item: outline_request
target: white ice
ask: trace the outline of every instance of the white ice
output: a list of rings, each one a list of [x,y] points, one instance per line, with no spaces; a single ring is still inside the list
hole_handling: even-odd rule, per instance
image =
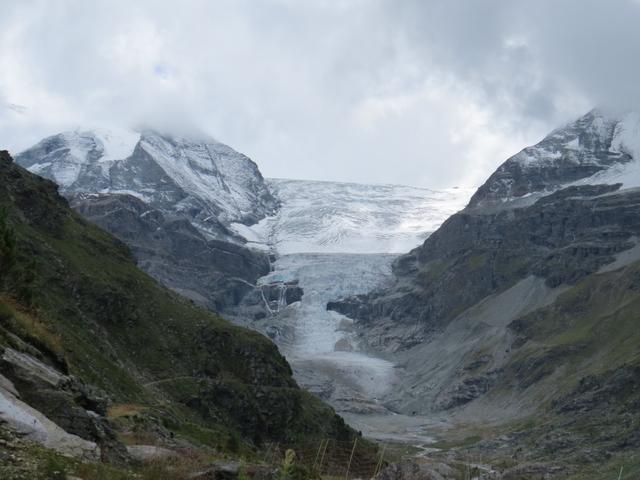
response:
[[[357,351],[357,343],[351,334],[341,329],[341,322],[348,325],[352,321],[339,313],[326,310],[327,302],[351,295],[363,293],[382,285],[391,276],[391,263],[395,256],[380,254],[290,254],[279,258],[275,263],[273,272],[260,280],[261,285],[276,282],[285,282],[297,279],[304,292],[301,302],[292,304],[279,314],[294,330],[294,340],[290,343],[279,342],[279,346],[295,368],[303,365],[309,368],[321,368],[332,373],[336,382],[357,386],[358,391],[372,401],[381,396],[392,386],[395,376],[393,363]],[[350,343],[355,351],[336,351],[336,343],[341,340]]]
[[[280,254],[320,252],[325,253],[405,253],[419,245],[447,218],[465,206],[472,193],[472,189],[456,188],[439,191],[424,188],[394,185],[379,185],[275,179],[268,179],[269,186],[283,204],[275,216],[267,218],[257,224],[238,232],[250,242],[272,244]]]

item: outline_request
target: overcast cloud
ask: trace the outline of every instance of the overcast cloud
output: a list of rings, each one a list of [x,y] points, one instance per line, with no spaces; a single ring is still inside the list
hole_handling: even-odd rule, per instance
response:
[[[538,140],[550,130],[600,104],[634,109],[640,105],[640,2],[632,0],[466,0],[318,0],[44,1],[0,0],[0,146],[16,152],[53,133],[81,125],[122,125],[194,126],[254,158],[265,176],[422,185],[436,188],[478,184],[509,155]]]

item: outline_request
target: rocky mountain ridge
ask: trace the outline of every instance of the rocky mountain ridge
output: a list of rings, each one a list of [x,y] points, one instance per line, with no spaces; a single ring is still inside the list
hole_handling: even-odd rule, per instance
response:
[[[585,469],[616,456],[632,455],[638,447],[631,425],[639,425],[638,393],[632,373],[640,360],[637,314],[640,304],[637,277],[640,266],[640,193],[635,175],[640,165],[638,115],[634,113],[611,117],[595,110],[506,161],[478,190],[464,210],[452,216],[419,247],[394,261],[392,284],[382,289],[331,303],[327,307],[353,318],[361,344],[402,367],[401,381],[384,402],[398,412],[428,415],[444,411],[455,421],[484,432],[474,450],[490,456],[496,448],[512,451],[525,448],[527,461],[565,462],[560,470]],[[492,441],[490,431],[503,436],[503,442]],[[585,430],[593,432],[585,444]],[[522,430],[523,422],[532,427]]]
[[[640,186],[638,175],[638,159],[640,155],[640,115],[636,112],[613,112],[602,109],[594,109],[579,119],[553,131],[535,146],[525,148],[502,164],[472,196],[468,208],[508,205],[517,206],[528,204],[541,197],[573,184],[607,184],[622,183],[627,188]]]

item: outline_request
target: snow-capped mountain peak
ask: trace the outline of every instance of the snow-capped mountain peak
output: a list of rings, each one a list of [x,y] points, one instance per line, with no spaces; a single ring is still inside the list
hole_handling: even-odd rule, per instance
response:
[[[253,223],[274,212],[277,203],[270,193],[255,163],[245,156],[205,135],[173,135],[146,129],[138,131],[98,128],[74,130],[49,137],[16,156],[16,161],[33,172],[56,181],[65,195],[84,194],[130,194],[164,211],[184,214],[198,227],[216,237],[221,225],[227,225],[232,222]]]
[[[622,183],[622,188],[640,187],[640,114],[636,112],[613,112],[601,109],[595,109],[579,119],[553,131],[538,144],[526,148],[503,163],[476,192],[470,202],[471,208],[499,204],[521,204],[522,199],[527,197],[530,201],[571,185]]]
[[[52,179],[64,190],[72,186],[78,179],[85,166],[91,163],[108,162],[125,158],[132,154],[134,149],[140,138],[140,134],[132,130],[105,128],[84,129],[78,128],[71,131],[65,132],[46,138],[27,151],[33,154],[28,166],[29,170]],[[26,156],[17,155],[26,161]],[[108,170],[108,165],[102,168]]]

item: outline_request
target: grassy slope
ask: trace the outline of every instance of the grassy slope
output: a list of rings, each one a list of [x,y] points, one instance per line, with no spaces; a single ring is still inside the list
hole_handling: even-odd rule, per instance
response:
[[[513,421],[506,417],[504,424],[484,427],[480,424],[465,431],[467,435],[477,435],[469,445],[460,440],[452,446],[466,448],[474,459],[477,454],[503,468],[520,464],[546,462],[566,469],[567,478],[583,479],[616,478],[621,466],[625,473],[623,478],[636,478],[640,471],[640,318],[640,261],[615,271],[590,275],[559,297],[555,303],[514,321],[510,327],[517,337],[513,354],[498,377],[497,383],[489,393],[489,401],[502,402],[506,397],[515,402],[534,399],[539,408],[533,416]],[[504,449],[505,441],[495,439],[504,436],[514,439],[509,448]]]
[[[3,272],[4,293],[0,294],[0,344],[25,349],[35,346],[43,359],[104,390],[115,403],[141,404],[156,409],[170,427],[207,443],[220,444],[227,435],[238,435],[251,443],[269,440],[288,442],[328,436],[347,440],[355,435],[330,408],[297,387],[288,365],[272,343],[257,333],[237,327],[179,297],[157,283],[137,268],[126,247],[107,233],[88,223],[70,209],[53,184],[32,174],[12,163],[6,154],[0,154],[0,208],[6,208],[17,239],[17,264],[10,273]],[[21,285],[30,273],[34,278],[28,294],[20,293]],[[13,334],[29,344],[22,344]]]

